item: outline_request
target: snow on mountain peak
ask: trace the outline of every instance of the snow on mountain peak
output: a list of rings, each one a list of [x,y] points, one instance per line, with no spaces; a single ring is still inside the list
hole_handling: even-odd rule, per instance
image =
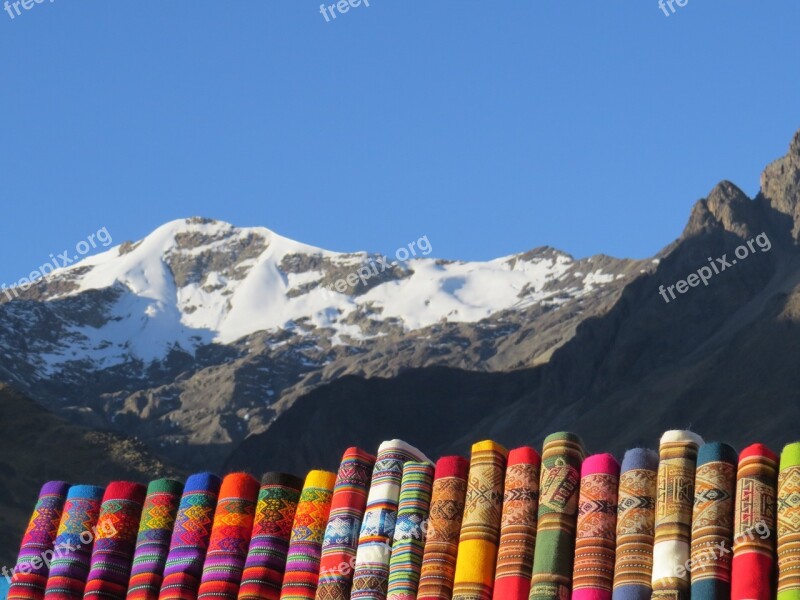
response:
[[[258,331],[316,327],[330,329],[334,344],[367,339],[373,335],[363,323],[393,323],[411,331],[443,321],[475,322],[505,310],[540,304],[557,304],[588,292],[614,278],[598,269],[585,273],[575,271],[576,262],[569,255],[547,248],[484,262],[447,261],[419,255],[401,264],[367,252],[337,253],[306,245],[281,236],[265,228],[239,228],[227,223],[199,217],[168,222],[137,243],[128,242],[86,259],[56,275],[72,282],[72,287],[58,298],[114,287],[121,290],[102,327],[76,326],[73,337],[82,340],[80,352],[109,365],[129,359],[131,354],[147,362],[162,358],[176,345],[188,351],[210,342],[229,343]],[[71,352],[49,356],[48,363],[60,363]]]

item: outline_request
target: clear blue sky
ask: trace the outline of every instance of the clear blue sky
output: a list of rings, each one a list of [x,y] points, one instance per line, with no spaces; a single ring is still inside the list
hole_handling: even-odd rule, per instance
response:
[[[558,1],[372,0],[327,24],[314,0],[207,1],[46,0],[14,19],[0,11],[0,134],[3,219],[0,223],[0,282],[12,282],[103,226],[117,242],[141,237],[167,220],[197,214],[243,225],[264,225],[295,239],[336,250],[370,249],[387,252],[427,234],[436,257],[486,259],[547,244],[580,256],[598,253],[637,257],[649,256],[679,235],[693,203],[724,177],[755,194],[762,166],[784,153],[800,121],[800,1],[693,0],[666,18],[655,0]]]

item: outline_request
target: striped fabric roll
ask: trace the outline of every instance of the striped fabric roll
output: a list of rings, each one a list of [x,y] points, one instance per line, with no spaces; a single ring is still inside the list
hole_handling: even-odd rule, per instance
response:
[[[774,561],[778,456],[763,444],[753,444],[742,451],[739,456],[736,491],[731,600],[771,600],[773,596],[772,576]]]
[[[280,473],[266,473],[263,478],[255,515],[253,531],[238,597],[241,600],[278,600],[281,590],[292,528],[303,485],[303,480],[292,475]]]
[[[56,554],[52,562],[45,592],[45,600],[79,600],[83,598],[85,586],[89,571],[93,542],[104,491],[101,487],[79,485],[69,488],[54,546]]]
[[[459,539],[466,497],[469,460],[459,456],[446,456],[437,461],[433,484],[430,513],[418,591],[417,600],[451,600],[452,596]]]
[[[703,442],[701,437],[690,431],[673,430],[665,433],[661,438],[656,517],[653,570],[653,600],[681,600],[690,596],[690,581],[686,566],[690,558],[691,520],[694,495],[694,481],[698,448]]]
[[[611,600],[612,594],[615,557],[619,478],[620,466],[612,454],[598,454],[586,458],[582,465],[579,497],[575,553],[573,575],[573,600]]]
[[[551,600],[555,598],[569,598],[571,591],[581,465],[585,456],[582,440],[577,435],[566,432],[552,434],[545,439],[543,447],[537,536],[531,585],[530,600]]]
[[[535,449],[528,447],[520,447],[509,452],[506,470],[499,545],[493,596],[496,600],[527,600],[529,593],[536,534],[541,459]]]
[[[323,542],[320,566],[320,576],[316,594],[316,600],[349,600],[352,580],[352,570],[355,560],[360,529],[366,506],[368,490],[376,458],[370,454],[356,447],[352,447],[345,451],[338,472],[331,505],[331,511]]]
[[[800,600],[800,441],[788,445],[782,450],[778,480],[777,505],[777,541],[778,573],[777,600]]]
[[[385,600],[388,586],[388,575],[392,541],[394,533],[403,466],[406,461],[422,462],[428,460],[422,452],[400,440],[393,440],[382,443],[379,449],[372,477],[365,514],[360,533],[355,565],[351,595],[351,600]]]
[[[654,450],[638,448],[627,451],[622,461],[618,498],[618,513],[616,533],[616,552],[614,577],[613,600],[649,600],[652,593],[652,568],[655,527],[655,516],[659,455]]]
[[[252,533],[256,504],[260,486],[257,480],[247,473],[233,473],[226,476],[222,481],[210,539],[197,596],[198,600],[233,600],[237,598]]]
[[[280,600],[314,600],[319,574],[321,551],[327,521],[329,517],[334,486],[336,482],[336,474],[325,471],[315,470],[308,474],[301,494],[292,529],[284,578],[280,596]]]
[[[699,449],[696,471],[691,539],[691,599],[696,600],[729,600],[731,592],[731,557],[734,521],[734,500],[736,484],[737,454],[733,447],[723,443],[707,443]]]
[[[183,483],[168,479],[160,479],[151,482],[148,487],[142,514],[127,595],[128,600],[158,600],[177,511],[183,488]]]
[[[10,600],[41,600],[44,596],[50,569],[50,561],[54,555],[54,546],[69,488],[69,483],[55,481],[47,483],[42,487],[36,504],[23,538],[12,580],[6,597]],[[43,561],[42,557],[47,557],[49,561]]]
[[[186,482],[176,518],[159,598],[163,600],[196,600],[198,590],[211,534],[215,511],[221,483],[220,478],[210,473],[199,473],[191,476]]]
[[[432,463],[408,461],[404,465],[396,524],[390,561],[388,591],[387,596],[388,600],[416,600],[429,511],[434,471]]]
[[[453,600],[491,600],[492,596],[501,525],[504,482],[508,451],[493,441],[482,441],[472,446],[466,501],[459,542],[454,585]]]
[[[125,598],[129,581],[141,514],[146,494],[146,486],[137,483],[125,482],[112,482],[107,488],[104,495],[98,522],[91,561],[90,571],[84,593],[85,600],[120,600]]]

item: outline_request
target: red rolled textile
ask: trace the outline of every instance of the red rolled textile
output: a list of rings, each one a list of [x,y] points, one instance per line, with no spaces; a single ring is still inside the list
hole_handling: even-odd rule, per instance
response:
[[[538,514],[539,482],[541,459],[536,450],[530,447],[522,447],[509,451],[505,481],[500,540],[496,570],[493,598],[497,600],[527,600],[530,592],[532,569]]]
[[[763,444],[753,444],[740,453],[737,474],[731,593],[731,600],[771,600],[773,596],[772,577],[774,566],[776,515],[775,511],[777,491],[778,456]]]
[[[458,456],[446,456],[437,461],[434,478],[430,511],[417,600],[450,600],[452,596],[459,539],[466,497],[469,462],[466,458]]]

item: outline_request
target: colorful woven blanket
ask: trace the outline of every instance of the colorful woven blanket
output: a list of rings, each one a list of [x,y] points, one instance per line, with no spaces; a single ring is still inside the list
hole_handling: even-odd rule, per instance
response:
[[[617,538],[614,577],[613,600],[649,600],[652,594],[652,578],[653,550],[655,530],[655,516],[659,454],[651,450],[638,448],[627,451],[622,462],[618,498]]]
[[[280,473],[266,473],[263,478],[257,505],[252,536],[238,596],[239,600],[278,600],[282,586],[293,523],[304,481],[292,475]]]
[[[77,485],[69,489],[54,545],[55,553],[51,566],[45,594],[45,600],[79,600],[83,598],[90,567],[90,563],[94,538],[104,492],[103,488],[91,486]]]
[[[482,441],[472,446],[466,501],[459,542],[454,585],[453,600],[492,600],[493,589],[502,515],[502,505],[508,452],[504,447],[492,441]]]
[[[469,460],[459,456],[449,456],[440,458],[436,465],[432,492],[430,513],[418,591],[417,600],[451,600],[454,581],[459,539],[466,497]]]
[[[158,600],[177,511],[183,488],[183,483],[168,479],[158,479],[149,484],[141,518],[127,596],[127,600]]]
[[[612,594],[615,557],[619,478],[620,466],[611,454],[600,454],[587,457],[582,464],[573,577],[573,600],[611,600]]]
[[[687,567],[690,557],[691,521],[694,496],[694,481],[698,448],[703,442],[702,438],[690,431],[667,431],[661,438],[659,470],[653,569],[653,600],[688,600],[690,589],[689,573]]]
[[[141,515],[147,487],[138,483],[124,482],[113,482],[107,488],[104,495],[98,522],[91,561],[90,571],[85,589],[84,600],[122,600],[126,597]]]
[[[216,475],[209,473],[199,473],[191,476],[186,482],[176,518],[168,556],[166,561],[163,580],[159,596],[160,600],[196,600],[198,590],[211,534],[215,511],[220,489],[221,481]]]
[[[781,454],[777,498],[777,520],[778,600],[800,600],[800,442],[786,445]]]
[[[700,448],[697,459],[691,539],[691,599],[696,600],[729,600],[731,591],[731,576],[732,544],[734,521],[734,502],[736,483],[737,453],[731,446],[721,443],[708,443]]]
[[[314,600],[319,576],[321,552],[326,526],[329,517],[333,491],[336,481],[336,474],[325,471],[316,470],[310,472],[306,478],[294,519],[287,558],[286,569],[280,596],[281,600]]]
[[[351,595],[351,600],[385,600],[388,588],[388,575],[392,541],[394,533],[404,463],[408,461],[424,462],[428,459],[421,451],[400,440],[390,440],[380,445],[372,477],[365,514],[360,533],[355,565]]]
[[[772,576],[774,561],[778,456],[763,444],[753,444],[740,453],[736,488],[731,600],[771,600],[773,596]]]
[[[376,458],[370,454],[356,447],[352,447],[344,452],[338,472],[331,505],[331,511],[324,538],[320,564],[320,576],[316,594],[316,600],[349,600],[360,529],[366,507],[368,490]]]
[[[226,476],[222,483],[210,539],[197,596],[198,600],[233,600],[237,598],[252,533],[256,504],[260,486],[257,480],[247,473],[234,473]]]
[[[494,598],[508,600],[527,600],[529,595],[538,513],[539,483],[541,460],[539,455],[533,448],[523,447],[509,451],[505,478],[499,547],[494,586]]]
[[[57,481],[45,484],[42,488],[37,502],[24,535],[14,573],[7,596],[9,600],[41,600],[44,596],[50,568],[50,561],[55,556],[54,545],[70,485],[64,482]],[[48,561],[42,560],[44,556]]]
[[[423,554],[434,472],[434,467],[431,463],[408,461],[404,465],[398,508],[398,513],[391,552],[387,600],[416,600]]]
[[[582,440],[575,434],[563,432],[549,435],[544,441],[542,456],[539,509],[536,544],[531,585],[530,600],[551,600],[555,598],[569,598],[571,591],[581,465],[585,456]]]

